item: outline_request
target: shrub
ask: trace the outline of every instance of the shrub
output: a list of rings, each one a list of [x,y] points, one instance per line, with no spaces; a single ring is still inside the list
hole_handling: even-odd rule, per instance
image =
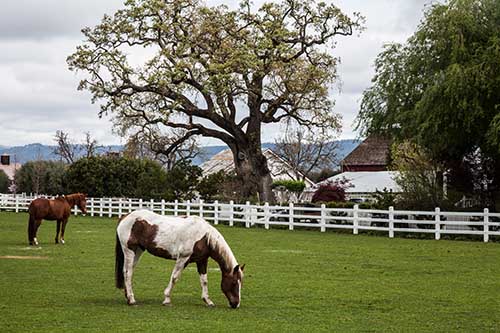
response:
[[[10,181],[10,180],[7,175],[3,170],[0,170],[0,193],[6,193],[9,191]]]
[[[362,203],[357,203],[348,201],[346,202],[328,202],[325,204],[327,208],[346,208],[351,209],[357,204],[360,209],[376,209],[375,204],[366,202]]]
[[[304,181],[294,180],[280,180],[273,182],[272,187],[275,188],[281,186],[287,189],[288,191],[298,193],[302,192],[306,186]]]
[[[211,200],[218,199],[222,197],[224,192],[224,185],[226,181],[228,181],[229,176],[225,172],[221,170],[221,171],[209,175],[202,178],[197,186],[198,193],[203,200]]]
[[[69,192],[82,192],[94,197],[134,197],[146,199],[155,199],[164,198],[168,200],[178,199],[182,200],[191,198],[200,173],[199,168],[188,165],[182,165],[175,168],[170,172],[165,171],[159,163],[145,159],[136,159],[121,157],[96,156],[98,157],[82,158],[68,167],[66,178]]]
[[[166,186],[168,194],[164,199],[171,201],[176,199],[181,200],[188,200],[193,199],[202,174],[202,170],[200,167],[192,165],[191,162],[185,161],[178,164],[167,173]]]
[[[17,192],[36,193],[55,195],[65,193],[65,188],[64,175],[66,170],[66,166],[64,163],[55,161],[31,161],[26,163],[16,172],[15,177],[16,188]]]
[[[397,206],[396,205],[397,194],[396,194],[391,191],[388,191],[385,187],[382,192],[377,190],[373,196],[374,196],[375,200],[374,208],[376,209],[380,209],[385,210],[392,206],[393,207]]]
[[[349,186],[348,184],[348,180],[344,179],[342,180],[338,180],[334,182],[330,182],[323,184],[317,189],[312,198],[312,202],[333,202],[331,201],[340,202],[346,202],[346,190]]]

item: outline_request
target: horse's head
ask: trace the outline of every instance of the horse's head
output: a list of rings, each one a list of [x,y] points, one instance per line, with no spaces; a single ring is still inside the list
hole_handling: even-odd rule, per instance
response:
[[[79,195],[77,202],[77,205],[79,209],[80,209],[83,214],[85,214],[87,213],[86,204],[86,195],[81,193],[77,194]]]
[[[227,298],[232,309],[233,308],[238,308],[240,304],[241,286],[242,284],[244,265],[240,266],[236,265],[233,270],[228,273],[223,273],[221,284],[221,288],[223,292]]]

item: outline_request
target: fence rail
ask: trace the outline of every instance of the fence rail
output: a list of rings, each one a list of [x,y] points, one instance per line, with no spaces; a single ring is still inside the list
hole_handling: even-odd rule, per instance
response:
[[[267,229],[273,226],[288,226],[289,231],[295,228],[316,228],[323,232],[329,229],[341,229],[352,230],[353,235],[365,230],[386,232],[391,239],[397,233],[432,233],[437,241],[445,234],[475,235],[482,236],[484,242],[488,242],[491,236],[500,236],[500,213],[490,213],[487,208],[480,212],[445,212],[437,208],[433,211],[408,211],[394,210],[392,206],[387,210],[361,209],[356,205],[352,209],[344,208],[327,208],[324,204],[319,207],[305,207],[297,206],[291,203],[287,206],[274,206],[267,203],[263,205],[237,204],[232,201],[228,203],[220,203],[216,201],[211,203],[200,201],[172,202],[136,199],[110,198],[87,198],[87,213],[92,216],[109,217],[119,217],[138,209],[147,209],[163,215],[171,215],[175,216],[186,215],[195,215],[200,216],[215,224],[223,223],[232,226],[239,224],[249,228],[255,225],[262,225]],[[0,210],[20,212],[27,211],[30,203],[35,197],[0,194]],[[78,210],[74,206],[73,214],[78,214]]]

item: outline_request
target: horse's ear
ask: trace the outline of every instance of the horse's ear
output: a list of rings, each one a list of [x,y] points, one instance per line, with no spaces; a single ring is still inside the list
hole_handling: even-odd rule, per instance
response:
[[[240,267],[239,265],[236,265],[233,270],[233,274],[236,274],[238,271]]]
[[[245,265],[244,263],[240,268],[242,272],[243,270],[244,272]]]

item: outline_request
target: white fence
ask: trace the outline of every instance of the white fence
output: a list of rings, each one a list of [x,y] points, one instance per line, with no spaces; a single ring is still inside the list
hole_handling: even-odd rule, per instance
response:
[[[248,202],[244,204],[212,202],[208,203],[202,201],[194,202],[172,202],[136,199],[106,198],[87,198],[87,213],[92,216],[119,217],[137,209],[148,209],[163,215],[198,215],[215,224],[223,223],[232,226],[239,224],[248,228],[255,225],[263,225],[267,230],[272,226],[287,226],[290,231],[301,227],[316,228],[323,232],[329,229],[341,229],[352,230],[353,234],[358,234],[360,230],[369,230],[387,232],[389,237],[393,238],[396,233],[426,233],[433,234],[436,240],[447,234],[477,235],[483,238],[484,242],[488,242],[491,236],[500,236],[500,213],[490,213],[487,208],[482,212],[442,212],[438,207],[433,211],[403,211],[395,210],[391,207],[387,210],[361,209],[356,205],[353,209],[343,208],[326,208],[325,204],[320,207],[303,207],[292,204],[286,206],[252,205]],[[5,210],[18,212],[27,211],[33,197],[6,195],[0,194],[0,211]],[[78,213],[76,206],[72,213]]]

